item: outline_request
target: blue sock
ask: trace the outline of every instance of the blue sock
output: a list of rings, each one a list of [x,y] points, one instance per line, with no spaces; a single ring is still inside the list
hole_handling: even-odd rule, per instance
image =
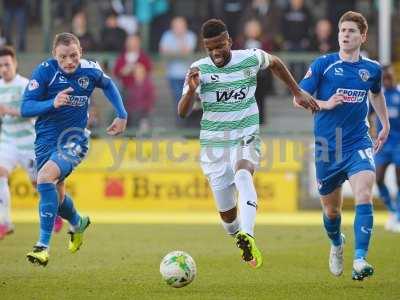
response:
[[[39,245],[48,247],[50,242],[51,237],[58,208],[58,194],[54,183],[43,183],[37,185],[37,189],[40,196],[39,207],[40,228],[40,232],[38,244]]]
[[[68,195],[65,195],[65,197],[63,201],[58,210],[58,214],[64,219],[68,221],[72,226],[77,226],[78,224],[79,226],[80,216],[77,212],[74,206],[73,201]]]
[[[334,219],[330,219],[324,214],[323,213],[323,218],[324,226],[326,230],[327,234],[331,241],[334,246],[339,246],[342,244],[341,231],[340,229],[341,225],[341,217],[340,215],[338,216]]]
[[[364,258],[367,256],[368,248],[372,232],[373,226],[373,208],[372,204],[361,204],[356,206],[355,211],[354,229],[355,239],[355,252],[354,259]]]
[[[378,188],[380,196],[381,199],[384,204],[388,210],[390,212],[395,213],[396,211],[396,210],[393,204],[390,194],[386,185],[387,184],[381,183],[383,184],[378,184]]]

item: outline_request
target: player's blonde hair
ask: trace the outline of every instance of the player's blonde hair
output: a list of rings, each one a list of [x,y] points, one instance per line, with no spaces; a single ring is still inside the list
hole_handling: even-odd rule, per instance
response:
[[[59,45],[61,44],[62,45],[68,46],[73,43],[78,44],[76,45],[80,48],[81,47],[80,44],[79,40],[74,34],[66,32],[61,32],[63,33],[59,33],[54,37],[53,44],[53,50]]]
[[[338,25],[340,26],[344,22],[348,21],[349,22],[353,22],[357,24],[357,26],[362,34],[366,34],[368,30],[368,24],[366,18],[360,13],[352,11],[348,11],[342,15],[340,19]]]

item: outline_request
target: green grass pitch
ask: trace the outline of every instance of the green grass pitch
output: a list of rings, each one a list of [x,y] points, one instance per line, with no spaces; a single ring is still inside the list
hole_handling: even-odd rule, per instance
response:
[[[124,224],[92,224],[85,236],[85,243],[77,254],[70,254],[67,249],[68,236],[65,229],[53,237],[50,260],[46,268],[32,266],[25,259],[25,255],[30,249],[37,236],[38,224],[26,224],[18,223],[14,234],[0,241],[0,300],[35,299],[39,300],[52,299],[141,299],[297,299],[378,299],[383,300],[400,299],[400,235],[388,233],[378,226],[374,232],[369,260],[375,267],[375,276],[363,282],[355,282],[351,280],[352,245],[353,236],[351,227],[345,227],[343,231],[347,234],[345,272],[341,278],[335,278],[329,273],[327,264],[329,245],[321,226],[282,226],[260,225],[256,226],[257,242],[264,255],[264,266],[257,270],[251,269],[239,259],[239,250],[234,246],[233,239],[225,235],[220,225]],[[159,272],[159,264],[163,256],[171,250],[183,250],[189,252],[196,261],[198,274],[193,283],[181,289],[174,289],[162,282]]]

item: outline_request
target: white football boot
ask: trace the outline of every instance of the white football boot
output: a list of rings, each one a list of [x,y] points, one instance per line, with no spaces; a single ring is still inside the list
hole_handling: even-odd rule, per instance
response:
[[[361,281],[365,278],[369,277],[373,275],[374,271],[373,267],[363,258],[359,259],[357,259],[353,261],[353,265],[352,278],[353,280],[357,280]]]
[[[337,246],[331,245],[329,260],[329,268],[331,273],[335,276],[339,276],[343,273],[344,265],[344,257],[343,253],[345,241],[345,236],[342,232],[341,236],[342,240],[341,246]]]

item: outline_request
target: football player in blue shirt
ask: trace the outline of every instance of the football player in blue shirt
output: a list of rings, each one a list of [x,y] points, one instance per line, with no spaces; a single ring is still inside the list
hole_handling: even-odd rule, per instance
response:
[[[342,185],[344,181],[349,180],[355,199],[355,217],[354,222],[355,248],[352,278],[356,280],[361,280],[373,274],[373,268],[366,260],[368,248],[373,227],[372,187],[375,181],[375,169],[373,157],[373,152],[378,152],[386,140],[389,133],[389,122],[384,97],[381,90],[381,67],[379,63],[364,57],[360,56],[360,46],[366,41],[368,25],[366,20],[360,13],[349,11],[344,14],[339,21],[339,28],[338,39],[340,48],[339,52],[322,56],[316,59],[311,65],[300,85],[303,90],[315,95],[321,110],[316,113],[314,119],[315,149],[316,172],[323,211],[323,222],[328,236],[332,243],[329,260],[330,271],[336,276],[340,276],[343,271],[343,256],[344,236],[341,231]],[[369,124],[366,120],[369,106],[368,96],[383,126],[374,144],[368,133]]]
[[[35,150],[38,174],[37,181],[37,189],[40,197],[39,206],[40,230],[39,239],[32,251],[27,254],[28,261],[34,264],[46,266],[49,259],[49,246],[55,219],[58,214],[71,224],[69,249],[73,254],[79,249],[83,241],[83,233],[90,223],[89,217],[78,214],[71,199],[65,192],[65,180],[73,170],[84,158],[88,150],[88,140],[90,132],[86,129],[88,118],[89,98],[93,91],[97,87],[101,88],[117,113],[117,117],[107,129],[107,134],[114,135],[122,133],[126,126],[127,113],[123,105],[120,93],[111,79],[103,72],[98,64],[81,58],[82,52],[79,41],[72,33],[61,33],[56,35],[53,44],[53,59],[49,59],[40,64],[34,71],[25,92],[21,106],[21,116],[26,117],[37,117],[35,128],[36,133]]]
[[[395,76],[392,67],[389,66],[384,68],[383,77],[384,93],[388,110],[390,126],[391,130],[387,141],[380,152],[375,155],[376,173],[376,180],[380,196],[389,212],[389,219],[385,225],[385,229],[395,232],[400,233],[400,190],[399,190],[395,201],[392,200],[387,187],[384,181],[385,174],[388,166],[393,163],[395,165],[397,185],[398,190],[400,186],[400,88],[396,86]],[[381,130],[382,126],[378,119],[377,122],[377,131]]]

